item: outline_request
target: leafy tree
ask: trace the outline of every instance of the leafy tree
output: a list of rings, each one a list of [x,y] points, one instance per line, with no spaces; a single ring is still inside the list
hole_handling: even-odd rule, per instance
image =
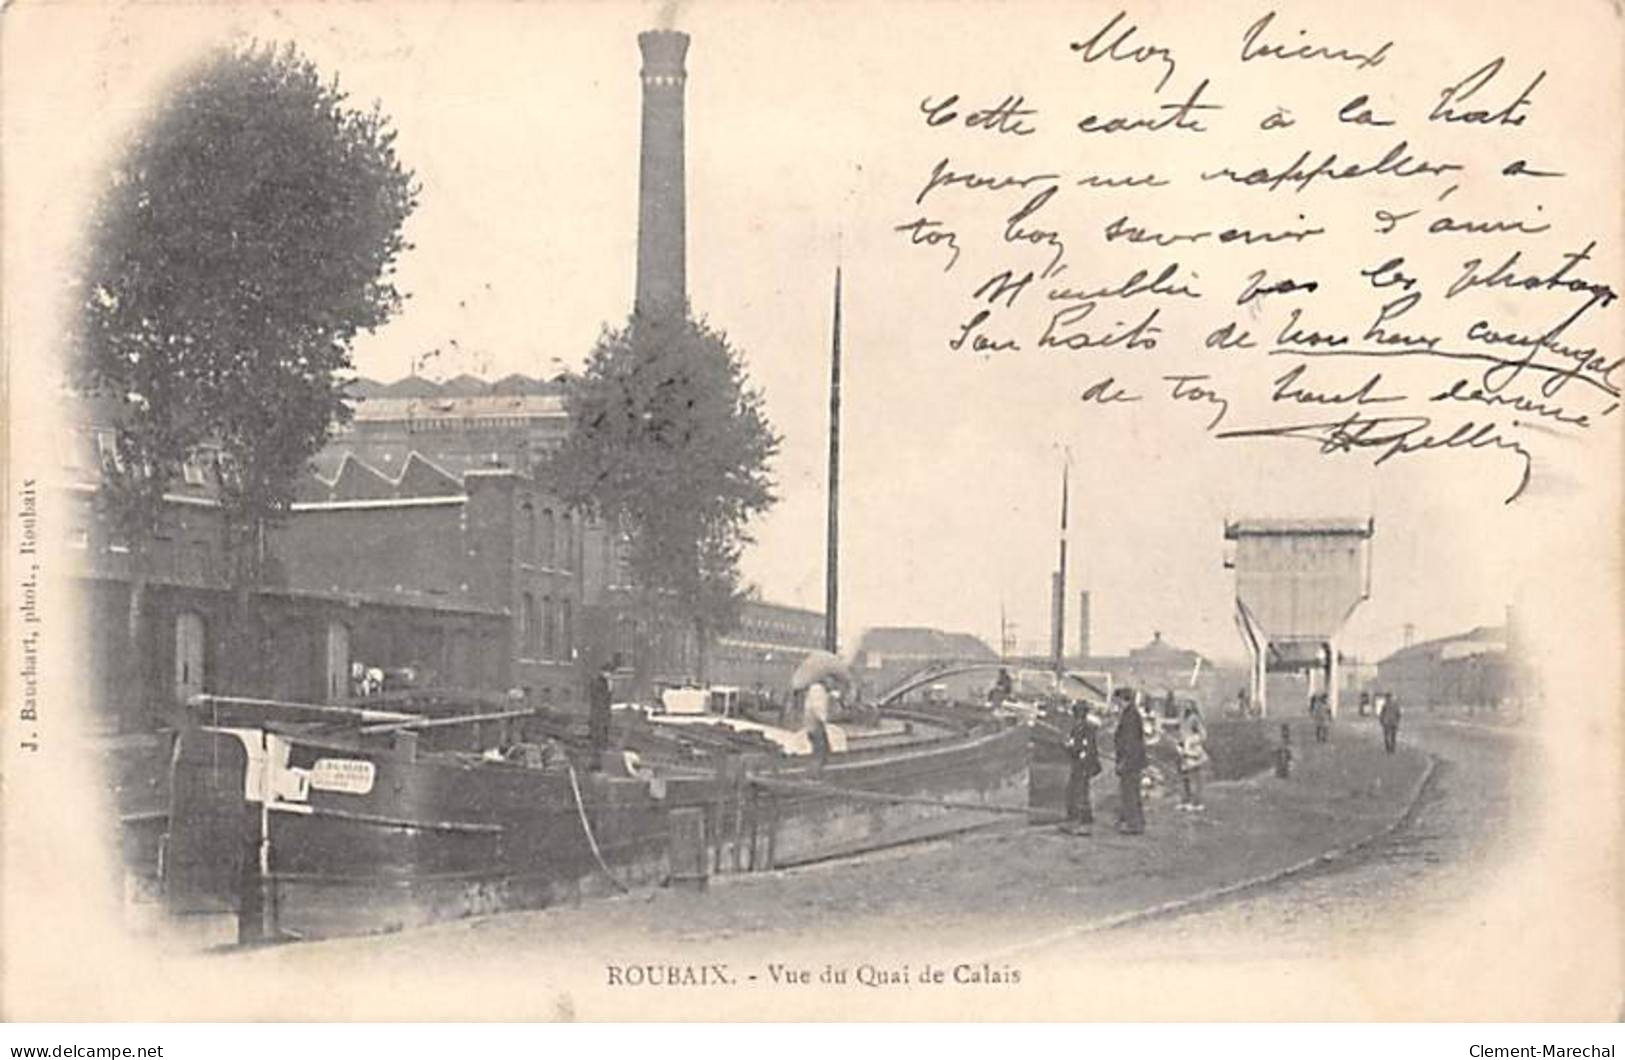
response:
[[[623,329],[603,331],[583,373],[571,381],[566,401],[574,428],[548,468],[561,495],[627,534],[630,572],[651,612],[688,622],[701,645],[701,678],[708,638],[736,626],[742,595],[737,561],[749,539],[748,519],[769,509],[776,499],[769,465],[781,442],[765,416],[761,393],[750,385],[742,358],[723,334],[689,318],[646,317],[635,313]]]
[[[294,48],[255,45],[216,51],[182,76],[126,151],[93,221],[83,281],[76,372],[79,384],[113,405],[123,468],[112,471],[104,496],[114,516],[144,542],[163,519],[162,496],[180,461],[206,443],[219,451],[224,540],[242,601],[262,573],[264,527],[287,513],[295,482],[335,425],[349,418],[344,389],[354,337],[387,321],[404,301],[393,282],[396,258],[407,248],[401,227],[415,206],[419,187],[394,153],[395,133],[377,105],[359,111]]]

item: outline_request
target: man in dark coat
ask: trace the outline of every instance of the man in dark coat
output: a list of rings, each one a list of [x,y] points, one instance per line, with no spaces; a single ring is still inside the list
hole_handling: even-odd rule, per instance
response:
[[[603,755],[607,751],[610,739],[612,695],[610,683],[612,664],[606,660],[589,683],[588,695],[589,709],[589,735],[591,750],[589,769],[594,772],[601,771]]]
[[[1379,721],[1382,727],[1385,750],[1392,755],[1397,748],[1397,735],[1400,723],[1400,709],[1397,697],[1389,693],[1385,698],[1379,713]]]
[[[1141,834],[1145,830],[1141,796],[1141,775],[1147,764],[1145,737],[1141,712],[1131,699],[1124,703],[1115,734],[1115,750],[1120,800],[1117,830],[1125,834]]]
[[[1067,820],[1063,829],[1077,835],[1091,835],[1093,819],[1090,785],[1092,778],[1102,772],[1098,746],[1098,726],[1084,704],[1077,704],[1074,709],[1075,721],[1064,743],[1071,761],[1066,797]]]
[[[992,706],[996,708],[1000,706],[1011,698],[1013,691],[1013,681],[1008,669],[1001,667],[989,695]]]

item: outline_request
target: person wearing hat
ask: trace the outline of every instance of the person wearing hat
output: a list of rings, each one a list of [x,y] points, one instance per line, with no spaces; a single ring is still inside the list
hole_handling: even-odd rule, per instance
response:
[[[814,770],[820,773],[830,753],[831,747],[827,728],[830,714],[830,691],[826,683],[831,679],[824,677],[809,684],[804,694],[803,709],[804,729],[814,756]]]
[[[1090,789],[1091,779],[1102,772],[1098,743],[1098,726],[1085,704],[1077,703],[1073,707],[1074,723],[1064,743],[1069,756],[1070,769],[1066,795],[1066,821],[1061,828],[1075,835],[1088,835],[1092,834],[1093,816]]]
[[[1145,831],[1141,788],[1141,776],[1147,764],[1146,742],[1141,712],[1133,699],[1125,699],[1114,736],[1117,775],[1119,780],[1119,804],[1117,830],[1125,834],[1141,834]]]
[[[1379,713],[1379,720],[1383,735],[1385,751],[1390,754],[1395,752],[1397,745],[1397,739],[1401,718],[1401,711],[1397,696],[1389,692],[1383,699],[1383,703]]]
[[[607,658],[589,683],[588,695],[589,705],[589,736],[591,751],[589,770],[596,773],[602,769],[602,761],[610,741],[612,702],[610,679],[615,665]]]

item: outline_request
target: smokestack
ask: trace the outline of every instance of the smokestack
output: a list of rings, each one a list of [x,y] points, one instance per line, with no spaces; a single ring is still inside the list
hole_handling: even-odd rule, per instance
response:
[[[649,30],[637,36],[643,61],[641,76],[643,90],[639,225],[635,312],[646,318],[681,317],[686,309],[684,86],[686,82],[685,57],[689,42],[688,34],[671,30]]]
[[[1078,654],[1081,659],[1087,660],[1090,656],[1090,594],[1088,590],[1080,591],[1079,602],[1078,623],[1079,627],[1078,640]]]

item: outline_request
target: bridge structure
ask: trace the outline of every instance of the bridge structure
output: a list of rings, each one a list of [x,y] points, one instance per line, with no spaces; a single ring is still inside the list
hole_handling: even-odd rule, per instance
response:
[[[1236,571],[1235,620],[1251,661],[1249,681],[1252,705],[1267,716],[1267,674],[1272,673],[1307,673],[1311,693],[1325,693],[1334,717],[1338,709],[1337,642],[1344,625],[1360,603],[1370,597],[1371,559],[1374,520],[1342,519],[1301,520],[1275,519],[1246,519],[1225,523],[1224,538],[1233,544],[1233,553],[1225,562]]]
[[[936,660],[928,663],[891,686],[877,697],[875,705],[883,707],[896,702],[911,692],[952,677],[978,673],[996,674],[999,670],[1009,670],[1013,673],[1028,672],[1041,673],[1054,677],[1054,671],[1046,667],[1025,666],[1013,661],[989,661],[967,662],[952,660]],[[1078,687],[1073,689],[1078,698],[1094,698],[1102,707],[1109,702],[1112,690],[1110,674],[1102,672],[1067,670],[1061,676]]]

